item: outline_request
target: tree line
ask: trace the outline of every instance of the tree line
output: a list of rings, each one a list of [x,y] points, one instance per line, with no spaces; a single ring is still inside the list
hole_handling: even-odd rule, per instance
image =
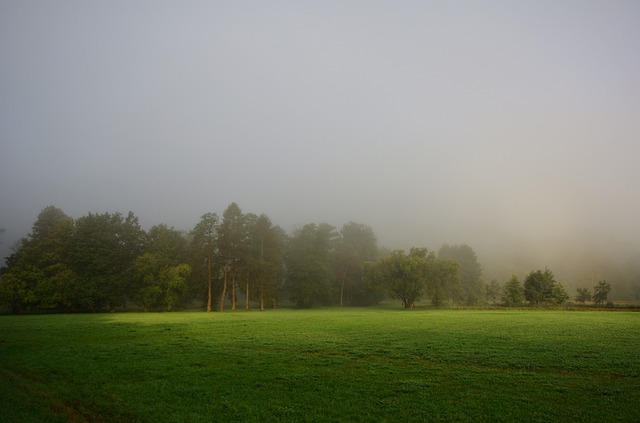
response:
[[[20,241],[0,271],[0,306],[13,313],[47,311],[73,312],[82,311],[113,311],[135,305],[146,311],[163,310],[200,306],[208,311],[242,307],[264,309],[288,302],[302,308],[317,305],[363,306],[374,305],[387,298],[400,300],[404,308],[413,308],[417,301],[427,297],[433,305],[495,303],[501,291],[504,305],[519,305],[525,300],[534,305],[565,302],[569,297],[549,270],[528,276],[522,288],[515,277],[503,287],[494,282],[483,284],[481,267],[472,248],[467,245],[443,245],[437,253],[423,248],[389,251],[378,247],[375,234],[369,226],[353,222],[345,223],[340,230],[326,223],[309,223],[288,234],[263,214],[244,213],[236,203],[231,203],[220,216],[213,212],[205,213],[189,232],[184,233],[164,224],[155,225],[145,232],[134,213],[93,213],[74,219],[57,207],[49,206],[41,211],[27,236]]]

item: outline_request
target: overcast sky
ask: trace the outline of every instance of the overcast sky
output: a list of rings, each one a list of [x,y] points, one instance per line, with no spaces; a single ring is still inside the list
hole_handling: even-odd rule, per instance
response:
[[[442,243],[469,243],[481,256],[503,251],[537,254],[580,246],[640,245],[640,2],[630,1],[182,1],[0,0],[0,225],[3,257],[15,241],[28,233],[41,208],[53,204],[75,218],[90,212],[134,212],[146,228],[161,222],[188,231],[208,210],[220,213],[234,200],[246,212],[265,213],[288,231],[309,222],[326,222],[339,226],[351,220],[372,226],[381,244],[390,248],[424,246],[437,250]]]

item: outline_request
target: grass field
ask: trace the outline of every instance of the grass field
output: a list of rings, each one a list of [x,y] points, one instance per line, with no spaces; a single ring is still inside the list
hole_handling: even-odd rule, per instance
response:
[[[469,310],[320,309],[211,313],[139,313],[75,315],[0,316],[0,420],[7,422],[52,421],[192,422],[289,421],[371,422],[388,421],[640,421],[640,313],[623,312],[511,310],[482,311]]]

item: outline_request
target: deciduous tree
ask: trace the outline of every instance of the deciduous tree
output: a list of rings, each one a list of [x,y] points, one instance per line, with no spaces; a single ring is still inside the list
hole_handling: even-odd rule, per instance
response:
[[[505,306],[521,306],[524,301],[524,290],[518,279],[517,275],[512,275],[509,281],[505,284],[503,288],[503,292],[502,301]]]
[[[218,249],[217,245],[219,220],[216,213],[205,213],[201,217],[199,222],[190,233],[190,248],[191,266],[193,270],[193,279],[198,292],[206,291],[206,311],[210,312],[215,301],[213,294],[213,280],[219,266],[219,260],[216,260]],[[203,285],[202,281],[207,281]]]
[[[131,287],[135,286],[133,267],[136,258],[144,252],[146,241],[146,233],[141,229],[137,217],[130,211],[125,219],[120,213],[89,214],[77,219],[71,250],[71,265],[83,282],[87,306],[94,310],[98,310],[105,307],[112,311],[118,306],[124,305],[127,299],[131,294]]]
[[[376,288],[367,283],[363,275],[363,267],[365,262],[374,260],[377,255],[376,237],[372,229],[367,225],[350,222],[342,226],[340,236],[336,241],[334,260],[337,284],[339,295],[339,304],[343,306],[347,302],[353,305],[369,305],[377,303],[381,298]]]
[[[444,244],[440,249],[438,253],[438,258],[452,260],[458,264],[460,285],[462,292],[464,302],[469,305],[475,304],[484,296],[482,280],[482,269],[478,261],[476,253],[470,246],[465,244],[459,245],[452,245]]]
[[[566,303],[569,299],[570,298],[564,287],[561,283],[558,282],[553,286],[552,291],[552,298],[554,303],[558,305],[562,305]]]
[[[32,232],[18,244],[17,250],[7,261],[8,267],[5,272],[0,290],[1,294],[9,304],[11,310],[16,313],[25,308],[37,308],[45,310],[55,310],[68,311],[79,308],[82,301],[78,278],[74,272],[69,266],[69,244],[74,232],[74,221],[59,208],[52,206],[48,206],[41,211],[32,227]]]
[[[333,277],[332,260],[332,250],[337,234],[334,227],[325,223],[318,224],[310,223],[295,231],[288,244],[286,259],[287,278],[286,278],[288,291],[291,299],[300,307],[307,307],[316,302],[328,303],[332,297],[331,282]]]
[[[584,304],[588,301],[592,301],[592,295],[589,289],[584,287],[580,287],[582,288],[577,288],[577,293],[575,297],[575,301]]]
[[[611,285],[604,280],[600,280],[594,288],[593,300],[596,305],[603,306],[606,300],[611,289]]]
[[[249,305],[249,275],[257,292],[255,296],[259,302],[261,311],[265,309],[265,299],[270,300],[271,304],[275,304],[280,281],[284,271],[284,252],[286,236],[282,228],[273,225],[269,217],[263,214],[248,221],[249,245],[246,288],[247,309]]]
[[[532,305],[541,305],[549,302],[553,302],[553,289],[556,283],[554,275],[547,267],[544,271],[539,270],[530,272],[530,274],[525,278],[524,285],[524,294],[527,301]]]
[[[228,288],[227,283],[230,276],[232,285],[230,291],[232,302],[232,309],[236,308],[236,281],[239,280],[244,270],[247,261],[248,245],[248,238],[246,220],[239,206],[234,202],[227,207],[223,213],[222,220],[218,230],[218,246],[220,259],[223,263],[224,275],[224,279],[219,307],[220,311],[223,311],[224,307],[225,296]]]
[[[491,304],[495,304],[498,299],[499,299],[501,294],[502,288],[499,283],[495,280],[493,280],[487,285],[486,286],[486,296],[487,300],[491,302]]]
[[[399,299],[402,303],[404,309],[410,309],[414,307],[416,302],[424,295],[427,286],[426,267],[427,261],[435,259],[433,253],[428,253],[426,249],[422,248],[413,248],[408,255],[402,250],[395,250],[389,255],[376,260],[373,276],[378,284],[387,288],[391,299]]]

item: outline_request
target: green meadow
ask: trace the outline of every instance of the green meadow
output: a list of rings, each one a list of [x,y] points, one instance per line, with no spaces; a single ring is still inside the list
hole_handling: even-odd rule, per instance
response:
[[[640,313],[622,312],[526,310],[452,310],[334,309],[218,312],[195,312],[0,316],[0,420],[7,422],[158,422],[256,422],[503,421],[640,421]]]

